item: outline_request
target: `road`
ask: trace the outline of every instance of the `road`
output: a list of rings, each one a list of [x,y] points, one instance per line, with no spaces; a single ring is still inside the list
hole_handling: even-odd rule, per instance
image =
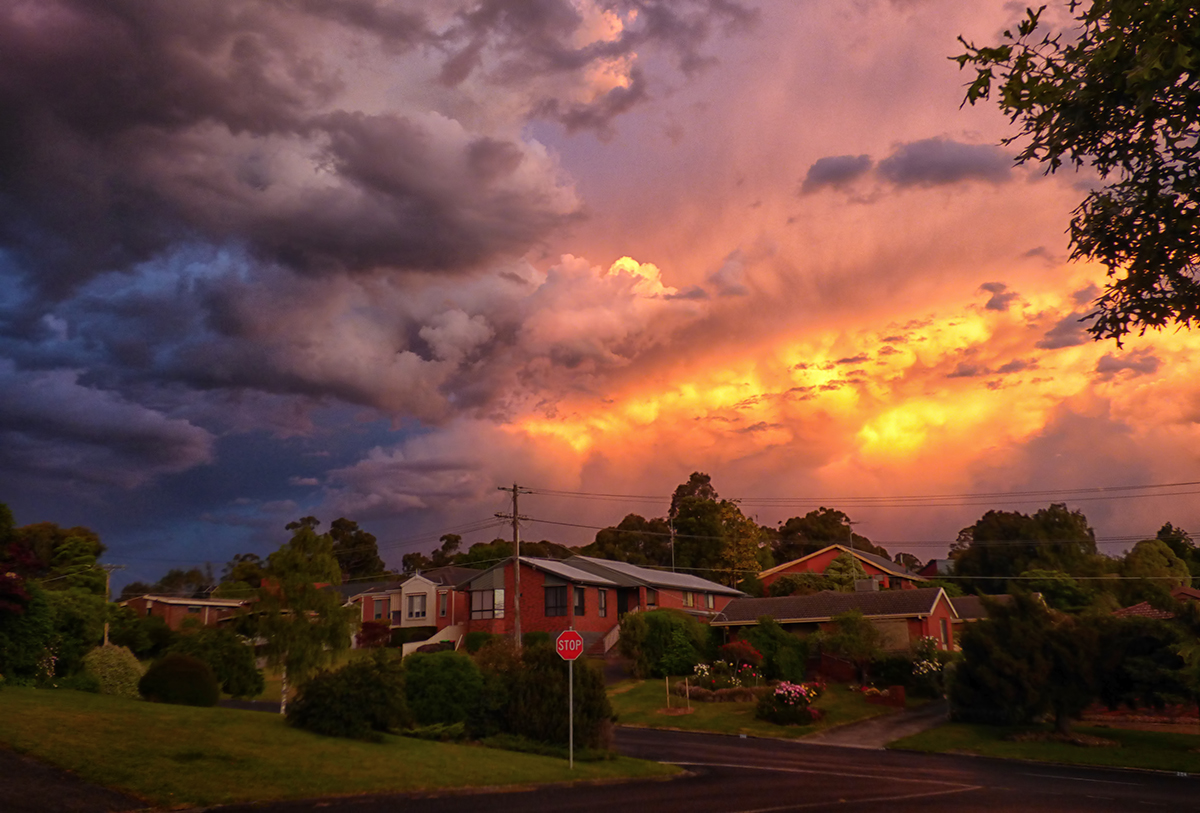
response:
[[[244,810],[259,813],[296,813],[319,810],[323,813],[385,813],[402,809],[407,813],[523,813],[528,810],[573,813],[652,810],[656,813],[775,813],[828,810],[908,812],[963,811],[1020,811],[1024,813],[1184,810],[1195,809],[1200,783],[1197,778],[1151,773],[1072,768],[958,756],[876,751],[771,740],[622,728],[618,731],[617,746],[624,754],[680,764],[692,774],[674,780],[581,786],[565,786],[482,794],[459,793],[422,798],[413,796],[325,800],[220,809],[225,813]]]

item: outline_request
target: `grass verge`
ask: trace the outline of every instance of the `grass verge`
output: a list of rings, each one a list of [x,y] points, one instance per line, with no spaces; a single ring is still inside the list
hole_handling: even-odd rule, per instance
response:
[[[964,753],[993,757],[1090,766],[1136,768],[1200,774],[1200,735],[1128,730],[1105,727],[1074,727],[1078,733],[1100,737],[1120,743],[1120,747],[1088,747],[1052,742],[1011,742],[1004,738],[1014,733],[1036,730],[1048,730],[1048,727],[1028,726],[1008,727],[951,723],[890,743],[888,748],[935,753]]]
[[[602,780],[672,775],[678,768],[627,758],[578,764],[572,772],[563,760],[523,753],[389,736],[380,744],[321,737],[286,726],[279,715],[225,709],[172,706],[64,690],[47,690],[7,687],[0,694],[0,742],[14,750],[73,771],[86,780],[121,790],[158,805],[200,806],[341,795],[415,791],[476,786],[507,786],[578,780]]]
[[[610,688],[610,700],[621,724],[660,728],[795,739],[832,727],[889,713],[893,709],[867,703],[862,695],[838,684],[830,684],[813,705],[826,713],[816,724],[805,726],[779,726],[754,718],[755,703],[705,703],[692,701],[692,714],[671,715],[659,713],[668,704],[664,681],[646,680],[618,684]],[[677,695],[670,695],[671,708],[677,709],[685,705],[685,699]]]

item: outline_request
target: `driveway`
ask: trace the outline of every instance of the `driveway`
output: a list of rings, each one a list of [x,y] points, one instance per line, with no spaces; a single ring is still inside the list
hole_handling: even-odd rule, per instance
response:
[[[889,743],[898,739],[916,734],[948,721],[948,702],[944,699],[929,703],[924,706],[841,726],[823,731],[805,738],[804,742],[822,745],[868,749],[883,749]]]

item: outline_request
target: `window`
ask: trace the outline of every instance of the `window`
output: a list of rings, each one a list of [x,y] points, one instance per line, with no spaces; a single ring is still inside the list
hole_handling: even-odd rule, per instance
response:
[[[607,617],[607,590],[603,589],[598,589],[598,613],[599,617]]]
[[[942,645],[942,649],[949,649],[950,645],[948,623],[947,619],[943,618],[940,621],[940,626]]]
[[[567,616],[567,586],[556,586],[554,587],[545,587],[545,614],[547,617],[556,616]]]
[[[448,592],[441,592],[438,597],[439,599],[439,616],[444,617],[447,615],[448,603]]]
[[[407,597],[407,602],[408,618],[413,619],[421,619],[426,617],[426,604],[427,596],[423,592],[422,594],[411,595]]]
[[[715,599],[714,595],[710,593],[704,594],[705,603],[705,607],[710,610],[715,609]]]
[[[586,591],[585,587],[578,586],[574,588],[574,614],[577,616],[584,616],[586,613],[585,599]]]
[[[488,619],[495,618],[499,619],[504,617],[504,588],[471,591],[471,619]]]
[[[682,594],[682,602],[684,607],[694,607],[695,603],[694,592],[684,591]]]
[[[387,605],[388,603],[386,599],[374,599],[374,612],[373,616],[374,620],[381,620],[387,611]]]
[[[199,614],[202,609],[200,606],[187,606],[187,612],[193,614]]]
[[[646,588],[646,603],[648,609],[653,609],[657,607],[657,603],[658,593],[656,589]]]

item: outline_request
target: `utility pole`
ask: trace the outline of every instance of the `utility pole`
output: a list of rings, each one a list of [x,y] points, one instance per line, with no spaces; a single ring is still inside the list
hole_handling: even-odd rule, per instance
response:
[[[671,569],[674,574],[675,571],[675,530],[673,524],[673,518],[668,518],[668,522],[670,534],[671,565]]]
[[[125,569],[126,566],[122,565],[105,564],[98,566],[105,571],[106,577],[106,587],[105,598],[106,602],[103,644],[106,648],[109,644],[109,632],[108,609],[107,605],[111,599],[111,589],[110,587],[112,571]]]
[[[515,482],[511,488],[497,487],[501,491],[512,492],[512,515],[497,512],[496,517],[504,519],[511,519],[512,524],[513,542],[514,587],[513,605],[514,633],[515,644],[519,650],[522,643],[520,600],[521,595],[520,586],[520,550],[519,519],[529,519],[520,515],[518,508],[518,498],[520,493],[528,494],[533,493],[528,489],[521,488]]]

